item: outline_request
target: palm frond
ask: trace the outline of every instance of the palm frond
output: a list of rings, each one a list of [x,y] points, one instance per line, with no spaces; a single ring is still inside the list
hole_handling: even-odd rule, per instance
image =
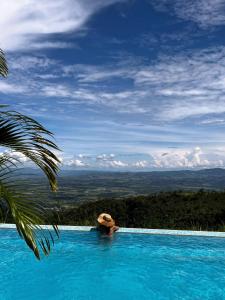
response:
[[[0,199],[6,202],[14,220],[19,234],[22,237],[38,259],[40,259],[40,248],[46,256],[49,254],[51,249],[51,245],[54,245],[55,236],[58,237],[59,233],[57,225],[53,225],[54,232],[44,229],[40,226],[46,223],[46,218],[47,218],[45,210],[42,205],[33,202],[24,195],[19,194],[12,190],[12,187],[8,187],[6,183],[0,182]],[[3,211],[4,210],[0,209],[2,215]]]
[[[17,164],[22,162],[17,158],[12,156],[12,152],[4,152],[0,154],[0,177],[1,175],[2,169],[6,168],[10,169],[10,167],[17,167]]]
[[[5,223],[5,222],[4,218],[7,216],[6,209],[7,211],[6,205],[4,200],[0,198],[0,221],[1,223]]]
[[[4,77],[6,77],[8,74],[8,69],[7,64],[4,53],[0,48],[0,75]]]
[[[51,245],[54,244],[54,234],[46,228],[44,231],[40,225],[48,223],[46,213],[44,206],[33,201],[20,193],[16,192],[15,186],[11,180],[11,174],[19,161],[8,153],[6,152],[0,155],[0,218],[6,220],[8,213],[12,215],[18,231],[21,236],[34,253],[37,258],[40,259],[40,248],[46,256],[49,254],[51,249]],[[57,182],[56,177],[58,170],[59,158],[52,152],[59,149],[52,140],[53,134],[45,128],[39,123],[33,119],[13,111],[5,111],[7,106],[0,104],[0,146],[6,147],[13,151],[21,153],[29,159],[44,172],[48,179],[50,186],[54,192],[57,188]],[[4,77],[8,76],[8,68],[4,53],[0,48],[0,75]],[[59,233],[57,226],[52,224],[56,237]]]
[[[53,191],[57,189],[57,185],[56,176],[58,169],[58,165],[60,162],[56,155],[51,150],[59,150],[55,143],[51,140],[53,134],[45,128],[39,123],[31,118],[18,113],[13,111],[0,111],[0,146],[8,147],[13,150],[21,153],[34,162],[37,166],[43,170],[49,181],[51,187]]]

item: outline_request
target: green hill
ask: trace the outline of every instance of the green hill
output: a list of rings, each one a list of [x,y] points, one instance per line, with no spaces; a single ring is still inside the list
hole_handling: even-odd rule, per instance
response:
[[[113,215],[120,226],[127,227],[180,229],[199,230],[225,230],[225,192],[212,192],[200,191],[191,193],[177,192],[162,193],[146,196],[130,197],[123,199],[119,199],[111,201],[107,200],[103,200],[82,204],[72,209],[63,209],[60,213],[60,223],[74,225],[95,225],[97,216],[102,212],[107,212]]]
[[[59,190],[57,194],[50,193],[47,184],[46,179],[33,169],[20,170],[20,176],[21,180],[17,183],[26,191],[28,195],[34,197],[36,194],[36,200],[43,200],[46,205],[54,206],[58,202],[64,206],[72,206],[81,202],[94,201],[102,199],[111,199],[142,195],[148,195],[152,193],[165,192],[177,190],[188,191],[198,191],[199,189],[223,191],[225,188],[225,169],[208,169],[196,171],[172,171],[138,172],[111,172],[81,171],[65,170],[60,173],[59,178]]]

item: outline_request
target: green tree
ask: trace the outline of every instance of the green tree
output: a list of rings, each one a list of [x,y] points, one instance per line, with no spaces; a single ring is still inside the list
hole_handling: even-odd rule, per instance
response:
[[[53,137],[52,133],[45,128],[39,123],[33,119],[17,112],[8,110],[4,105],[0,105],[0,147],[7,149],[0,154],[0,216],[3,222],[9,212],[11,215],[16,225],[18,233],[22,237],[38,259],[40,259],[40,249],[46,255],[50,254],[51,245],[54,244],[54,240],[59,234],[57,225],[52,224],[52,230],[44,229],[39,225],[48,223],[48,217],[45,208],[40,203],[36,203],[27,196],[20,192],[16,183],[14,172],[21,162],[18,158],[18,153],[23,157],[28,159],[42,170],[47,177],[52,191],[56,191],[57,187],[57,182],[56,177],[58,170],[59,158],[52,152],[59,149],[52,139]],[[5,78],[8,74],[8,68],[4,53],[0,49],[0,74]]]

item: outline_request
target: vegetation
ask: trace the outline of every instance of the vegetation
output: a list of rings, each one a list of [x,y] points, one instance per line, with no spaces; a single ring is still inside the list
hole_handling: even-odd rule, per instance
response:
[[[59,160],[52,150],[58,150],[58,148],[52,140],[52,133],[45,128],[39,123],[31,118],[16,112],[7,110],[2,105],[0,108],[0,146],[10,149],[0,154],[0,215],[3,223],[9,213],[17,227],[18,232],[34,253],[37,258],[40,259],[39,247],[45,255],[49,254],[51,247],[50,241],[54,242],[54,237],[51,231],[42,230],[39,224],[45,224],[48,220],[44,209],[40,202],[38,203],[26,196],[22,192],[23,188],[18,187],[13,176],[14,170],[21,161],[18,157],[17,153],[28,159],[42,170],[47,177],[52,191],[57,189],[56,175],[58,170],[58,166]],[[0,74],[6,78],[8,70],[4,54],[1,50],[0,53]],[[58,230],[57,226],[53,224],[56,235],[58,235]]]
[[[77,204],[82,202],[93,201],[104,199],[122,199],[133,196],[148,195],[154,193],[182,190],[183,191],[197,191],[201,189],[223,191],[225,188],[225,169],[207,169],[196,171],[190,171],[184,170],[180,171],[130,172],[108,172],[65,170],[61,170],[58,178],[59,190],[57,193],[50,193],[44,177],[39,170],[25,169],[18,171],[19,184],[26,192],[28,196],[33,195],[38,202],[41,197],[46,206],[55,207],[59,201],[62,207],[72,207]]]
[[[59,224],[78,225],[96,225],[96,216],[103,211],[110,212],[117,220],[120,226],[133,227],[158,228],[210,230],[225,230],[225,194],[224,190],[225,174],[225,170],[221,169],[214,169],[194,171],[160,172],[138,173],[132,173],[73,171],[60,171],[59,182],[60,189],[56,196],[49,192],[43,177],[37,171],[30,169],[19,170],[19,184],[21,188],[26,189],[26,195],[34,197],[36,202],[43,200],[46,211],[50,212],[55,211],[60,217]],[[14,221],[8,216],[8,222]],[[175,191],[178,187],[181,191]],[[163,189],[165,192],[158,192]],[[60,206],[57,204],[60,199]],[[48,220],[52,220],[50,215]]]
[[[210,230],[224,230],[225,214],[225,195],[224,190],[225,174],[225,170],[221,169],[213,169],[194,171],[179,171],[131,173],[74,171],[70,170],[60,172],[59,181],[60,190],[55,196],[49,193],[42,176],[33,170],[29,169],[20,171],[20,185],[26,188],[27,195],[38,195],[44,200],[46,209],[50,211],[54,210],[60,213],[60,224],[81,225],[96,225],[96,216],[103,211],[110,211],[117,219],[120,226],[133,227],[160,228]],[[60,199],[60,209],[56,202]]]
[[[169,192],[154,194],[147,196],[128,197],[123,199],[102,200],[85,203],[71,209],[64,208],[61,212],[61,223],[71,225],[95,225],[97,216],[102,212],[108,212],[114,216],[119,226],[126,227],[177,229],[198,230],[214,230],[225,231],[225,192],[205,191],[201,190],[197,192]]]

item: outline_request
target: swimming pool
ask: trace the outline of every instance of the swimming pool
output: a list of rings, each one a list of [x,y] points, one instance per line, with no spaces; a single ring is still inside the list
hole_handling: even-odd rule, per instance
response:
[[[128,299],[169,300],[184,299],[201,300],[205,299],[216,300],[225,299],[225,239],[219,238],[180,236],[171,236],[123,233],[117,233],[113,240],[105,238],[99,238],[96,232],[61,231],[61,238],[57,243],[50,256],[41,261],[37,261],[14,230],[0,229],[0,280],[1,284],[0,295],[0,300],[48,300],[70,300],[91,299],[102,300]]]

